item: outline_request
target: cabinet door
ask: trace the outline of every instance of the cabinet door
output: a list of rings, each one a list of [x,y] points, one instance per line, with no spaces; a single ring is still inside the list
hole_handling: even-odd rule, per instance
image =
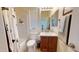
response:
[[[42,52],[43,51],[44,53],[44,51],[48,51],[48,37],[44,36],[41,36],[40,48]]]
[[[56,52],[57,50],[57,37],[48,37],[49,43],[49,52]]]

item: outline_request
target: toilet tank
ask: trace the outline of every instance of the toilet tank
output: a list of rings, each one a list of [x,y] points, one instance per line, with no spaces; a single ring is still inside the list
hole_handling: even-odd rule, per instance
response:
[[[39,33],[37,32],[31,32],[30,37],[30,39],[37,40],[35,41],[39,40]]]

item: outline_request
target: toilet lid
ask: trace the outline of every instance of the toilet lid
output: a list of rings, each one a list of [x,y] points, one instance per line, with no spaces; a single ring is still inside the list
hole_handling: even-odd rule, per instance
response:
[[[27,42],[27,46],[33,46],[35,44],[35,40],[30,40]]]

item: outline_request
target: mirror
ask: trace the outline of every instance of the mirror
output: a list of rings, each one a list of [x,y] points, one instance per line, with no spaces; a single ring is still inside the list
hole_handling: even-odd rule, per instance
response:
[[[50,26],[49,25],[49,21],[50,11],[49,10],[47,11],[41,11],[41,15],[40,24],[41,31],[47,31]]]

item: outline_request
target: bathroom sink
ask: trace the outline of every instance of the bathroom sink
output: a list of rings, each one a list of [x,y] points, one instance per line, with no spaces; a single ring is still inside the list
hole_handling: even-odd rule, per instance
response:
[[[42,32],[41,31],[40,36],[58,36],[58,34],[54,32]]]

